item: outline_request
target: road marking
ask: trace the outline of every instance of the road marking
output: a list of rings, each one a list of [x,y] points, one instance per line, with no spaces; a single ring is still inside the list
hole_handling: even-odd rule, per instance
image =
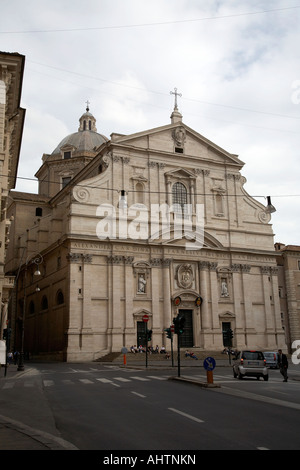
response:
[[[2,388],[5,389],[10,389],[14,387],[15,383],[16,382],[8,382],[4,384]]]
[[[87,384],[92,384],[95,382],[90,381],[92,380],[86,379],[79,379],[80,382]]]
[[[141,377],[133,376],[129,378],[142,381],[149,381],[149,379],[144,377]]]
[[[204,423],[204,421],[197,418],[193,416],[176,409],[172,408],[168,408],[169,410],[174,412],[183,416],[199,423]]]
[[[112,381],[105,378],[99,378],[95,379],[103,383],[112,383]]]
[[[257,447],[257,450],[270,450],[268,448],[264,447]]]
[[[111,380],[109,380],[105,378],[98,378],[95,380],[97,380],[103,383],[108,383],[116,387],[120,387],[120,385],[116,384]]]
[[[131,380],[121,377],[115,377],[112,379],[117,380],[123,382],[131,382]]]
[[[166,378],[165,377],[155,376],[146,376],[149,377],[151,379],[162,380],[166,380]]]
[[[61,381],[66,385],[67,385],[71,384],[74,385],[74,382],[72,380],[66,379]]]
[[[146,398],[146,396],[134,391],[131,392],[131,393],[136,395],[142,398]]]
[[[43,384],[46,388],[47,387],[54,385],[54,384],[53,380],[43,380]]]

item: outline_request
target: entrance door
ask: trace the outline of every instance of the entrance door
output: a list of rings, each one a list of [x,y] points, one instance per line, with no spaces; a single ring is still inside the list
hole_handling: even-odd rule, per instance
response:
[[[227,332],[231,327],[231,323],[229,322],[222,322],[222,326],[223,342],[224,347],[230,347],[231,345],[231,341],[228,340],[227,336]]]
[[[147,323],[146,323],[143,321],[138,321],[137,324],[137,347],[141,345],[144,346],[146,346],[146,339],[145,330],[147,327]]]
[[[193,335],[193,310],[185,309],[180,309],[178,314],[183,314],[185,318],[185,322],[184,331],[182,335],[180,337],[180,347],[187,348],[193,347],[194,346]]]

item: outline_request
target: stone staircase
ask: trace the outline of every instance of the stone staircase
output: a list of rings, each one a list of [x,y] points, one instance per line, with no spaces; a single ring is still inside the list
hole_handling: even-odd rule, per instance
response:
[[[205,351],[199,348],[191,348],[190,351],[194,353],[199,360],[203,360],[207,357],[213,357],[215,360],[220,359],[227,359],[228,356],[219,351]],[[113,353],[109,353],[104,356],[100,358],[95,360],[95,362],[123,362],[124,358],[122,353],[115,352]],[[134,363],[132,362],[145,363],[145,353],[134,353],[128,352],[126,355],[126,363]],[[164,362],[168,361],[165,354],[156,353],[148,354],[148,362]],[[182,348],[180,352],[180,359],[186,361],[193,361],[193,359],[189,357],[185,358],[185,350],[187,349]],[[177,360],[177,349],[173,351],[173,356],[174,360]]]

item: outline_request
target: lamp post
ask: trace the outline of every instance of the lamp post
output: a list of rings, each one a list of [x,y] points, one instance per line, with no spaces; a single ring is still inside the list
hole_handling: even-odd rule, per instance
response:
[[[25,367],[24,366],[24,334],[25,326],[26,306],[26,289],[27,273],[27,269],[29,264],[34,264],[36,265],[36,269],[34,273],[34,276],[38,276],[42,274],[39,270],[39,264],[41,264],[43,260],[42,254],[38,254],[31,258],[27,258],[25,265],[24,284],[24,296],[23,303],[22,320],[21,343],[21,348],[19,358],[17,371],[24,371]]]

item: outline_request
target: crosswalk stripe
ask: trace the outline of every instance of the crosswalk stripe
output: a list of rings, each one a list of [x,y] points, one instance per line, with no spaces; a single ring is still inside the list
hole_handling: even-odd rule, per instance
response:
[[[43,380],[43,384],[46,388],[47,387],[54,385],[54,381],[52,380]]]
[[[150,379],[144,377],[132,376],[133,377],[129,377],[136,380],[145,381],[149,381]]]
[[[94,382],[88,379],[79,379],[79,381],[86,384],[90,384],[94,383]]]
[[[123,382],[131,382],[131,380],[121,377],[115,377],[112,379],[117,380]]]
[[[97,378],[96,380],[101,382],[104,383],[112,383],[112,381],[105,378]]]
[[[146,376],[149,377],[151,379],[162,380],[166,380],[166,378],[165,377],[157,376]]]
[[[4,384],[2,388],[5,389],[10,389],[14,387],[15,383],[16,382],[8,382]]]

